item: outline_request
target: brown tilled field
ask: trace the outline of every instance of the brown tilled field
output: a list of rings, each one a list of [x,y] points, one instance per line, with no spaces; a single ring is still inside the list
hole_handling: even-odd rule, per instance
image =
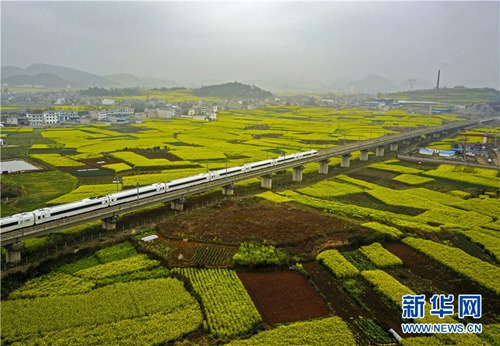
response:
[[[243,283],[264,321],[268,325],[273,326],[279,323],[284,323],[307,320],[314,318],[329,316],[330,313],[324,301],[310,285],[304,277],[297,273],[288,271],[282,272],[241,272],[237,275]]]
[[[308,208],[290,204],[277,204],[257,198],[227,199],[218,204],[213,206],[179,214],[158,224],[159,231],[166,237],[186,238],[235,244],[247,241],[267,241],[275,245],[286,248],[292,254],[310,257],[316,254],[326,247],[337,247],[348,246],[357,237],[365,235],[370,231],[356,224]]]

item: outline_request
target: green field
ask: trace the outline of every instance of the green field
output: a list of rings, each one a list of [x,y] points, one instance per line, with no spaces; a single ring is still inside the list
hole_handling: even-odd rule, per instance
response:
[[[219,187],[194,196],[191,189],[181,190],[184,210],[174,210],[158,196],[150,199],[157,203],[129,212],[129,204],[139,206],[139,187],[310,150],[322,150],[416,130],[422,130],[466,119],[500,103],[500,91],[489,88],[441,87],[435,110],[456,107],[457,114],[421,114],[425,105],[415,104],[385,111],[381,109],[301,107],[289,104],[311,104],[326,96],[317,93],[306,95],[279,94],[272,104],[233,110],[226,97],[196,97],[197,89],[90,89],[80,94],[93,101],[75,105],[52,104],[50,91],[57,91],[71,104],[78,90],[2,87],[3,92],[47,93],[42,97],[14,97],[15,103],[1,105],[1,113],[69,109],[81,114],[115,107],[100,105],[99,98],[112,97],[117,107],[130,106],[138,113],[126,124],[113,125],[90,123],[50,125],[45,128],[1,126],[1,161],[24,160],[39,167],[39,171],[1,174],[1,217],[132,189],[138,200],[117,206],[88,214],[97,220],[22,241],[21,262],[7,263],[17,247],[5,245],[1,248],[0,344],[4,346],[152,346],[191,346],[248,345],[277,346],[349,346],[412,345],[500,346],[500,170],[423,162],[418,164],[400,161],[397,155],[417,152],[419,147],[450,150],[454,143],[481,143],[484,133],[490,133],[490,142],[500,143],[500,121],[490,126],[449,132],[450,138],[433,139],[426,135],[399,146],[397,152],[386,148],[385,157],[375,156],[375,146],[369,149],[369,162],[360,162],[360,151],[351,152],[350,167],[341,167],[342,157],[330,157],[328,174],[319,174],[320,161],[305,164],[302,181],[292,181],[292,168],[272,173],[273,189],[261,188],[261,176],[234,183],[234,196],[222,195]],[[163,104],[177,103],[183,111],[196,104],[200,106],[213,102],[219,105],[215,122],[184,117],[150,119],[138,115],[147,107],[162,109]],[[404,322],[483,324],[483,333],[402,334],[403,340],[396,340],[390,330],[398,331]],[[458,318],[459,294],[480,294],[483,315]],[[441,318],[429,312],[433,295],[454,295],[455,314]],[[407,295],[422,295],[426,302],[423,319],[403,319]],[[437,101],[435,89],[379,94],[378,98]],[[379,18],[367,13],[366,19],[381,27],[399,20],[392,11]],[[177,45],[164,33],[154,32],[149,22],[137,23],[158,38],[157,45]],[[136,31],[132,18],[116,17],[106,25],[118,30],[122,24]],[[220,5],[214,19],[227,31],[227,8]],[[234,20],[260,18],[245,7]],[[195,29],[186,22],[181,30],[191,34],[208,23],[204,17]],[[61,33],[69,29],[64,18],[45,17],[47,21],[59,21]],[[288,21],[304,36],[300,15]],[[442,13],[429,11],[427,20],[444,21]],[[326,23],[317,15],[317,27],[338,26],[339,22]],[[176,10],[158,20],[180,20]],[[11,233],[20,238],[30,236],[24,228]],[[171,68],[173,61],[166,56],[155,56]],[[275,23],[277,33],[282,29],[285,13]],[[199,18],[200,7],[191,6],[192,18]],[[357,95],[335,95],[350,103]],[[69,219],[55,220],[54,227],[63,227]],[[471,29],[463,22],[464,42]],[[462,42],[456,42],[456,49],[470,49]],[[359,23],[352,22],[352,33],[359,31]],[[116,217],[116,230],[108,227]],[[108,38],[109,45],[120,44]]]
[[[207,122],[188,119],[155,119],[125,126],[79,125],[69,128],[28,129],[20,128],[4,128],[4,141],[9,145],[2,149],[2,160],[18,158],[31,160],[50,169],[62,169],[77,180],[61,179],[59,191],[63,194],[88,184],[88,196],[78,193],[78,199],[98,195],[101,189],[96,185],[107,184],[114,180],[114,174],[119,174],[124,183],[124,189],[139,184],[148,184],[243,164],[295,152],[341,145],[348,141],[363,140],[397,132],[399,128],[414,128],[439,125],[458,118],[409,114],[396,110],[384,113],[356,109],[336,110],[325,108],[308,108],[277,106],[269,106],[256,110],[236,110],[220,112],[217,121]],[[39,207],[58,196],[49,189],[39,189],[37,199],[40,203],[29,203],[30,196],[20,197],[14,206],[2,203],[2,216],[17,211],[27,211],[34,206]],[[149,96],[179,99],[191,95],[188,90],[176,91],[148,91]],[[25,184],[22,176],[11,176],[11,181]],[[73,200],[73,196],[62,196],[59,201]],[[351,188],[344,193],[355,193],[357,188]],[[31,185],[38,185],[36,175],[28,174],[36,178]],[[305,172],[317,170],[310,165]],[[411,173],[407,168],[401,173]],[[102,167],[99,161],[106,162]],[[314,195],[318,192],[308,191]],[[333,185],[332,190],[339,186]]]

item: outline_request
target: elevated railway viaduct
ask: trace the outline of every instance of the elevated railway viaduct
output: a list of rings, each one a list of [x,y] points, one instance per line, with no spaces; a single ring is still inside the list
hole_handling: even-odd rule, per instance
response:
[[[171,209],[181,210],[186,197],[221,187],[224,195],[232,195],[234,191],[234,183],[257,177],[261,177],[261,187],[265,189],[272,189],[272,174],[287,169],[293,168],[292,181],[302,181],[303,166],[313,162],[319,162],[319,174],[328,174],[329,159],[333,157],[341,157],[341,167],[349,167],[351,154],[356,151],[360,151],[360,161],[368,161],[368,151],[375,151],[376,156],[383,156],[387,146],[390,151],[397,151],[400,143],[408,144],[412,141],[433,137],[438,138],[452,131],[461,130],[494,120],[500,120],[499,116],[487,118],[455,122],[434,127],[422,128],[402,133],[395,134],[320,150],[317,156],[295,160],[291,162],[286,162],[277,166],[269,167],[198,185],[194,187],[189,187],[166,193],[86,213],[12,231],[0,233],[0,242],[6,249],[6,263],[21,261],[22,240],[49,234],[56,231],[97,220],[102,220],[104,229],[114,229],[119,215],[152,205],[171,202]]]

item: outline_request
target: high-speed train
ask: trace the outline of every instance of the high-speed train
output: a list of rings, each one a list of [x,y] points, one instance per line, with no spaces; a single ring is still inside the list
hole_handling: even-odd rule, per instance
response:
[[[157,183],[102,196],[84,199],[80,201],[69,203],[38,209],[31,212],[25,212],[6,217],[0,219],[0,232],[7,232],[39,224],[85,213],[104,208],[138,200],[160,194],[171,192],[176,190],[195,186],[205,183],[239,175],[247,172],[251,172],[305,158],[313,157],[318,155],[318,151],[312,150],[310,151],[297,153],[247,164],[209,172],[197,175],[165,182]]]

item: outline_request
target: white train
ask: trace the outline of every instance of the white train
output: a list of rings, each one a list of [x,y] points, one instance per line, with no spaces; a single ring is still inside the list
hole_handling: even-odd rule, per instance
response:
[[[181,189],[195,186],[205,183],[239,175],[244,173],[258,170],[270,167],[305,158],[317,156],[318,152],[313,150],[251,163],[240,166],[223,169],[188,177],[131,189],[103,196],[88,198],[80,201],[42,208],[31,212],[25,212],[6,217],[0,219],[0,232],[7,232],[39,224],[85,213],[104,208],[138,200],[149,197]]]

